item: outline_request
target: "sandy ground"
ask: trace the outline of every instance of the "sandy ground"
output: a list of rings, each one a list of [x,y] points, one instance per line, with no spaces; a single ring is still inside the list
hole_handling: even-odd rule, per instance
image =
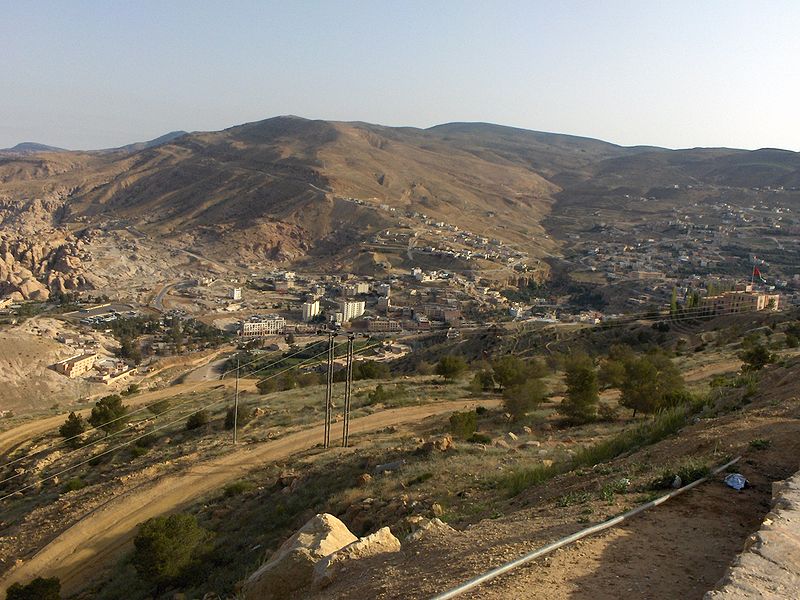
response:
[[[25,581],[40,575],[60,577],[64,593],[73,593],[85,586],[102,568],[113,564],[135,535],[137,525],[146,519],[176,510],[242,476],[266,462],[284,459],[295,453],[314,447],[322,439],[322,426],[315,426],[277,440],[245,447],[218,458],[198,463],[184,473],[164,477],[154,482],[148,482],[133,488],[96,509],[57,537],[30,559],[19,564],[0,579],[0,589],[4,590],[14,581]],[[471,409],[478,405],[497,404],[497,401],[467,401],[463,400],[389,410],[352,420],[351,433],[356,434],[395,425],[418,421],[430,416],[458,410]],[[175,394],[175,386],[169,390]]]

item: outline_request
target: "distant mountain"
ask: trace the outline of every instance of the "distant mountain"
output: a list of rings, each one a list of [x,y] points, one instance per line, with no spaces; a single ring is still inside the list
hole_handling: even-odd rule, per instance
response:
[[[29,154],[45,152],[64,152],[68,151],[62,148],[55,147],[33,142],[22,142],[11,148],[0,149],[0,153],[15,154]]]
[[[673,150],[649,146],[625,147],[590,138],[532,131],[484,123],[449,123],[430,128],[390,127],[360,122],[333,122],[282,116],[211,132],[174,132],[148,142],[95,152],[56,152],[27,156],[24,151],[0,158],[0,200],[10,207],[17,198],[45,198],[53,201],[53,221],[125,221],[151,237],[174,240],[207,251],[209,256],[225,256],[246,262],[265,260],[288,263],[306,259],[348,270],[381,231],[398,226],[398,215],[416,213],[510,243],[536,257],[558,255],[563,239],[543,221],[554,212],[580,217],[606,205],[622,211],[635,207],[641,197],[658,197],[664,210],[679,201],[692,203],[699,187],[714,195],[726,187],[743,189],[771,186],[800,187],[800,153],[767,149],[754,151],[720,148]]]
[[[180,130],[178,131],[173,131],[148,141],[133,143],[116,148],[108,149],[105,151],[114,151],[135,152],[150,148],[156,147],[170,142],[184,135],[187,135],[188,132]]]

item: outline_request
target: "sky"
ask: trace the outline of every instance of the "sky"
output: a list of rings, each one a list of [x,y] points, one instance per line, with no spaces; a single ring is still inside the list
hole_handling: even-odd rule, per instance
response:
[[[800,3],[796,0],[695,0],[689,1],[553,0],[549,2],[492,0],[292,1],[0,0],[0,149],[28,140],[73,149],[107,148],[150,139],[174,130],[214,130],[280,115],[421,127],[456,121],[478,121],[591,137],[626,145],[644,144],[670,147],[723,146],[745,148],[776,147],[800,151]]]

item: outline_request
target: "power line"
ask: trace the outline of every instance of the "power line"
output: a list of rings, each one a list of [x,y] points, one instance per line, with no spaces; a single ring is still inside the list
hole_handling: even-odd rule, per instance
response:
[[[57,448],[90,432],[95,431],[120,420],[129,418],[133,415],[150,409],[145,406],[93,427],[77,435],[62,439],[57,442],[39,450],[22,456],[3,464],[0,468],[8,467],[37,455]],[[267,368],[271,368],[310,349],[322,343],[323,339],[295,352],[253,372],[258,372]],[[83,448],[89,447],[124,433],[123,429],[86,444]],[[193,401],[188,399],[153,416],[156,418],[175,410]],[[0,480],[0,485],[22,475],[22,472]],[[204,384],[202,381],[181,392],[185,394]],[[240,366],[248,366],[262,359],[257,358]],[[237,371],[237,369],[231,369],[222,373],[221,378],[230,373]]]
[[[47,476],[0,497],[0,502],[19,492],[24,491],[75,469],[88,463],[95,459],[125,447],[157,431],[178,423],[182,421],[187,417],[222,403],[226,401],[224,397],[214,402],[205,405],[189,413],[184,414],[179,418],[155,428],[147,432],[71,466],[64,469],[52,475]],[[290,366],[285,369],[264,378],[266,380],[278,377],[289,371],[301,367],[326,353],[322,352],[296,365]],[[363,352],[377,345],[377,343],[360,349],[359,353]],[[269,365],[258,370],[268,369]]]

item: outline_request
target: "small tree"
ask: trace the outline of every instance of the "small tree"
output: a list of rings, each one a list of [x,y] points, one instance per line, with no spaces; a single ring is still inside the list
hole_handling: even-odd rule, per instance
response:
[[[110,395],[99,400],[92,409],[89,422],[92,426],[101,428],[108,433],[114,433],[123,429],[127,420],[127,408],[122,403],[122,398],[118,395]]]
[[[532,378],[540,378],[547,374],[547,368],[545,364],[540,361],[524,361],[513,355],[508,355],[492,362],[493,376],[494,381],[498,384],[501,390],[509,386],[519,385]]]
[[[170,403],[168,399],[164,399],[152,403],[147,405],[147,409],[153,414],[157,416],[164,413],[168,411],[170,407]]]
[[[60,600],[61,583],[57,577],[47,578],[37,577],[24,586],[18,582],[13,584],[6,590],[6,600]]]
[[[451,433],[463,439],[469,439],[475,432],[477,428],[477,415],[475,411],[467,411],[463,412],[454,412],[449,419]]]
[[[67,444],[74,448],[78,448],[82,443],[82,439],[81,434],[83,434],[87,428],[86,421],[79,415],[71,411],[64,423],[59,429],[59,434],[67,440]]]
[[[529,379],[523,383],[517,384],[506,388],[503,393],[504,403],[505,408],[515,421],[519,421],[530,411],[541,403],[545,397],[546,391],[544,384],[540,379]]]
[[[683,379],[678,369],[666,355],[658,353],[629,360],[625,362],[625,379],[620,388],[621,392],[620,405],[633,409],[633,416],[639,411],[646,413],[653,413],[666,406],[670,397],[684,387]]]
[[[463,357],[455,355],[447,355],[442,357],[437,365],[436,373],[448,381],[453,381],[467,369],[467,365]]]
[[[562,401],[558,411],[571,421],[577,423],[585,423],[593,420],[597,417],[598,393],[598,385],[597,374],[592,360],[587,354],[577,354],[570,357],[565,363],[565,374],[567,389],[566,397]]]
[[[257,382],[256,386],[260,394],[268,394],[277,391],[279,386],[277,380],[273,377],[271,377]]]
[[[135,549],[132,558],[132,562],[138,573],[144,578],[159,587],[176,579],[195,563],[207,548],[211,535],[198,524],[196,518],[192,515],[179,513],[150,519],[141,525],[139,531],[134,540]]]
[[[194,413],[187,419],[186,426],[186,430],[194,430],[205,426],[209,424],[210,419],[210,415],[208,411],[204,410],[199,411]]]
[[[759,370],[768,364],[774,362],[776,356],[760,343],[756,342],[743,352],[738,355],[745,364],[744,370],[749,371]]]

